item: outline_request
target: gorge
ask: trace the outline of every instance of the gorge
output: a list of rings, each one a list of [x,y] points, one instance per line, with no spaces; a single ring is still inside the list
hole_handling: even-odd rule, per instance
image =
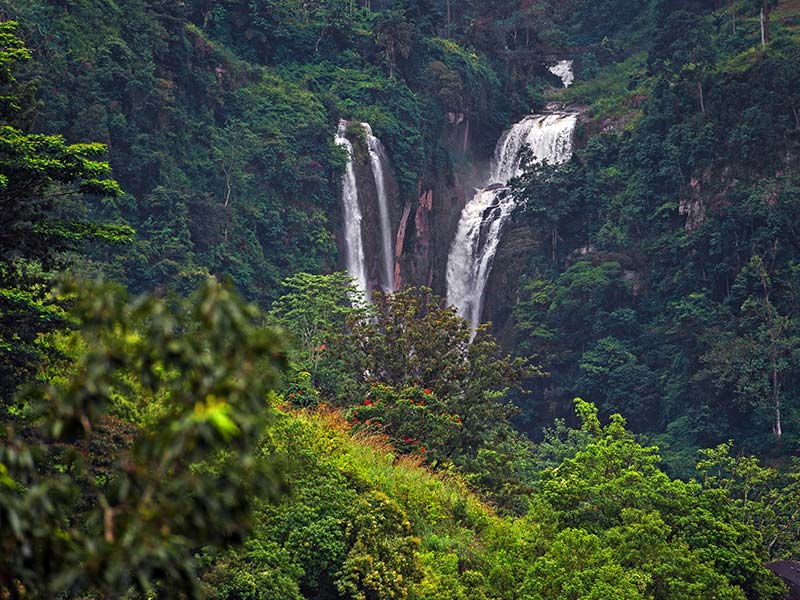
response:
[[[0,0],[0,531],[0,597],[250,600],[792,600],[800,562],[800,0],[518,0],[459,2],[448,0],[198,0],[164,1]]]

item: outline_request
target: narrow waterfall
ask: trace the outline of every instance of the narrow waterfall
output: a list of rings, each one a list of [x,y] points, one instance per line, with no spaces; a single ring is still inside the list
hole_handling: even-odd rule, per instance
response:
[[[388,163],[385,149],[379,139],[374,136],[371,126],[367,123],[361,123],[365,130],[369,155],[377,192],[381,239],[382,259],[381,263],[382,269],[382,280],[384,292],[390,293],[395,291],[394,274],[394,247],[392,243],[392,233],[390,221],[389,206],[384,169],[384,165]]]
[[[573,65],[573,60],[563,60],[550,67],[549,66],[549,71],[561,79],[564,87],[567,88],[574,82]]]
[[[555,164],[566,162],[572,155],[573,135],[577,122],[576,114],[531,115],[516,124],[502,136],[497,145],[489,176],[483,189],[478,190],[472,201],[467,204],[462,213],[456,234],[449,253],[446,276],[448,303],[456,308],[459,314],[469,321],[474,331],[480,323],[485,289],[501,237],[503,226],[517,206],[517,201],[506,186],[510,180],[522,174],[521,164],[523,150],[529,146],[534,161]]]
[[[336,144],[345,148],[348,154],[348,160],[343,180],[343,189],[342,198],[344,213],[344,236],[346,255],[346,261],[348,272],[355,281],[358,288],[368,295],[368,280],[362,232],[362,215],[358,198],[358,191],[353,160],[353,147],[351,143],[346,137],[347,121],[341,119],[335,139]]]

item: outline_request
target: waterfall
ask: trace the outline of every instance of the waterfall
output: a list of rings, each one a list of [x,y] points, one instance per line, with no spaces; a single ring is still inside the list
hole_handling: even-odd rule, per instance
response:
[[[386,182],[384,172],[384,166],[387,162],[386,152],[380,140],[374,136],[371,126],[367,123],[361,123],[365,130],[372,171],[377,191],[382,254],[381,259],[383,288],[385,292],[390,293],[395,291],[394,276],[394,248],[392,242],[392,234],[390,221],[388,197],[386,189]]]
[[[573,60],[563,60],[550,67],[549,66],[549,71],[560,78],[565,88],[568,88],[574,82],[573,65]]]
[[[348,159],[343,180],[343,189],[342,198],[344,213],[344,232],[347,268],[350,275],[355,281],[358,288],[368,295],[368,281],[362,233],[362,215],[358,198],[358,191],[353,160],[353,147],[351,143],[346,137],[347,121],[341,119],[334,142],[338,145],[345,148],[348,154]]]
[[[522,174],[521,162],[524,148],[529,147],[534,161],[555,164],[566,162],[572,155],[573,133],[578,120],[575,114],[530,115],[504,133],[498,142],[486,186],[478,192],[463,210],[448,258],[447,271],[447,302],[456,308],[459,314],[469,321],[474,331],[480,323],[485,289],[501,237],[502,228],[517,206],[517,201],[506,186],[510,180]]]

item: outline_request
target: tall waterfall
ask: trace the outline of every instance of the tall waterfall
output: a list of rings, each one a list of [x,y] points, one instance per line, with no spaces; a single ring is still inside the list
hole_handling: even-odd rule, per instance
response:
[[[469,321],[474,331],[480,323],[485,289],[501,237],[503,226],[517,206],[517,200],[506,187],[510,180],[522,174],[521,163],[523,150],[529,146],[534,161],[555,164],[566,162],[572,156],[573,136],[578,117],[573,114],[531,115],[513,126],[498,141],[489,176],[483,189],[479,190],[463,210],[455,237],[450,250],[447,267],[447,302],[456,308],[460,315]]]
[[[362,232],[362,215],[358,198],[358,191],[353,160],[353,147],[351,143],[346,137],[347,121],[341,119],[335,139],[336,144],[345,148],[348,154],[348,159],[343,181],[343,192],[342,197],[344,213],[344,231],[347,269],[350,275],[355,281],[359,289],[368,295],[368,280]]]
[[[386,182],[384,172],[384,165],[388,163],[385,149],[379,139],[374,136],[371,126],[367,123],[361,123],[365,130],[369,155],[377,192],[381,238],[382,259],[381,263],[382,269],[382,280],[384,291],[389,293],[394,292],[394,248],[392,242],[392,234],[390,220],[388,195],[386,189]]]

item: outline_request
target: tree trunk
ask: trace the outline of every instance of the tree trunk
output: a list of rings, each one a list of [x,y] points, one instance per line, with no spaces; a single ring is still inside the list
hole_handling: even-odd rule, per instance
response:
[[[222,167],[225,178],[225,184],[226,188],[224,202],[224,206],[228,208],[232,193],[232,174],[233,168],[232,164],[230,168],[226,167],[224,160],[223,161]]]
[[[766,39],[765,16],[765,12],[763,6],[760,13],[760,20],[761,42],[762,48],[765,48],[767,43]]]
[[[702,115],[705,117],[704,96],[704,94],[702,84],[699,80],[697,84],[699,94],[699,98],[701,110]]]
[[[763,8],[764,16],[764,34],[765,44],[769,44],[770,40],[770,17],[771,9],[768,4]]]
[[[769,289],[765,272],[762,265],[761,274],[762,286],[765,296],[765,300],[767,311],[767,317],[771,346],[771,377],[774,412],[773,433],[778,443],[781,443],[782,433],[780,395],[780,386],[778,368],[778,338],[782,332],[782,327],[776,321],[773,314],[773,309],[769,295]]]
[[[451,17],[452,19],[451,10],[451,0],[446,0],[446,38],[449,39],[451,34]]]

